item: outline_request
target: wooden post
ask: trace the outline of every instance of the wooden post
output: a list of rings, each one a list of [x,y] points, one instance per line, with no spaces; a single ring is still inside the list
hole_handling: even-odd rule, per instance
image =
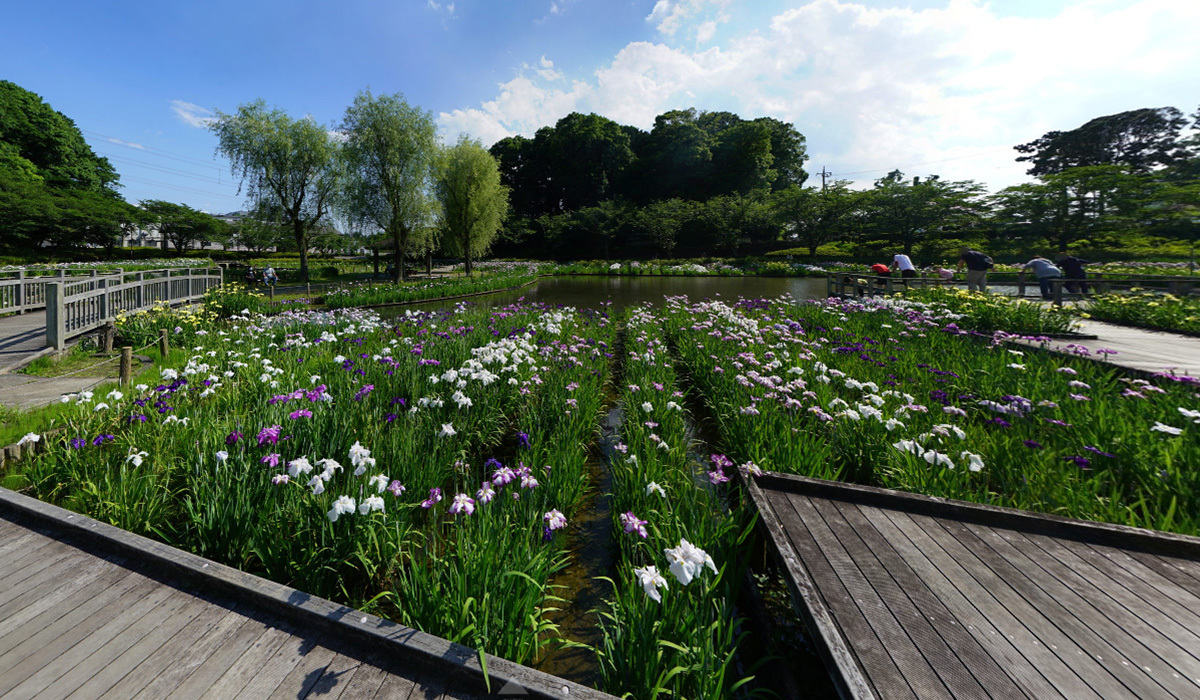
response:
[[[130,384],[132,380],[132,346],[126,346],[121,349],[121,355],[119,363],[119,370],[120,384],[126,386]]]
[[[17,272],[17,283],[15,287],[15,294],[14,301],[18,314],[25,314],[24,306],[26,302],[25,291],[25,272],[22,270]]]
[[[103,335],[103,352],[110,353],[113,351],[113,346],[115,334],[115,324],[110,321],[104,326]]]
[[[63,296],[65,292],[64,283],[60,281],[47,282],[45,286],[46,300],[46,319],[47,345],[60,351],[65,349],[66,334],[65,321],[65,310]]]
[[[161,357],[165,361],[169,354],[170,347],[168,333],[168,329],[162,328],[159,333],[159,349]]]
[[[269,300],[273,301],[274,299],[274,285],[272,284],[268,284],[268,294]]]
[[[1018,298],[1023,298],[1026,292],[1025,287],[1025,273],[1021,271],[1018,275],[1017,285],[1018,289]]]
[[[305,287],[305,295],[307,298],[311,298],[311,284],[308,282],[306,282]]]
[[[99,320],[104,320],[109,318],[109,304],[107,286],[108,278],[101,278],[96,283],[101,293],[98,297],[99,305],[98,304]]]
[[[1052,280],[1052,288],[1053,304],[1057,307],[1061,307],[1063,302],[1063,280],[1060,278],[1056,278]]]

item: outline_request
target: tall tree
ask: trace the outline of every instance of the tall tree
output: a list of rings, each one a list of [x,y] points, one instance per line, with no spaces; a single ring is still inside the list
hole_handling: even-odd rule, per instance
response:
[[[1051,175],[1075,167],[1113,165],[1125,166],[1135,172],[1145,172],[1174,163],[1188,154],[1180,140],[1181,132],[1188,125],[1180,110],[1172,107],[1138,109],[1096,118],[1073,130],[1048,132],[1038,139],[1015,147],[1023,155],[1017,158],[1017,162],[1029,162],[1032,166],[1026,173],[1034,176]]]
[[[366,91],[359,94],[346,112],[341,128],[347,137],[344,149],[348,175],[346,209],[351,218],[368,222],[386,233],[392,242],[397,261],[395,280],[405,280],[405,256],[414,251],[412,239],[427,229],[433,217],[432,170],[437,152],[437,129],[431,112],[409,105],[401,94],[375,96]]]
[[[572,113],[558,121],[552,131],[538,131],[537,138],[546,141],[538,150],[545,159],[552,175],[549,181],[552,197],[560,203],[561,209],[566,211],[593,206],[611,197],[615,185],[624,170],[634,159],[629,137],[616,122],[595,114]]]
[[[464,258],[466,275],[472,275],[473,261],[487,252],[507,212],[508,204],[508,189],[502,184],[497,162],[479,142],[463,136],[455,145],[446,149],[440,160],[435,182],[435,189],[442,208],[442,226],[448,246]]]
[[[218,139],[217,151],[229,159],[234,176],[241,179],[254,206],[264,203],[278,207],[283,224],[290,228],[300,256],[300,275],[303,280],[308,278],[308,254],[311,232],[329,213],[341,185],[343,170],[339,144],[326,129],[310,118],[293,119],[281,110],[267,108],[262,99],[240,106],[234,115],[217,112],[217,119],[209,126]]]
[[[1079,167],[1044,176],[1039,183],[1026,183],[1001,190],[991,198],[995,211],[994,220],[1007,228],[1008,233],[1030,238],[1040,238],[1055,249],[1062,249],[1081,240],[1090,239],[1125,228],[1131,221],[1144,197],[1144,188],[1151,183],[1148,178],[1129,173],[1122,166],[1107,165]]]
[[[866,206],[871,227],[877,235],[907,254],[911,254],[914,246],[926,239],[971,225],[980,213],[980,197],[984,190],[983,186],[972,181],[953,182],[940,180],[936,175],[921,181],[918,177],[910,181],[897,169],[875,183],[875,188],[866,194]]]
[[[162,235],[174,246],[177,252],[181,253],[198,243],[215,240],[225,232],[226,225],[221,221],[206,213],[196,210],[186,204],[177,204],[161,200],[144,200],[140,203],[149,216],[148,223],[154,224]]]
[[[773,197],[775,209],[786,234],[808,249],[810,256],[815,256],[818,246],[845,238],[849,231],[852,213],[856,210],[861,194],[848,189],[849,181],[839,180],[823,190],[793,186],[776,193]]]

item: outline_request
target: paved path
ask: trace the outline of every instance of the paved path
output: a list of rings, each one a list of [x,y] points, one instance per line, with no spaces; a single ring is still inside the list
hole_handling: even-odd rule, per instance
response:
[[[0,318],[0,373],[12,368],[21,366],[44,351],[46,347],[46,321],[45,310],[21,314],[14,314]]]
[[[1108,361],[1116,365],[1152,373],[1166,372],[1200,378],[1200,338],[1186,336],[1170,333],[1133,328],[1092,320],[1081,320],[1079,333],[1098,336],[1096,340],[1054,341],[1049,347],[1065,352],[1073,352],[1066,345],[1085,346],[1092,357],[1103,357],[1096,352],[1102,349],[1116,350],[1118,354],[1108,355]]]
[[[462,700],[518,696],[543,700],[617,700],[611,696],[492,656],[485,657],[492,690],[486,689],[476,651],[209,561],[0,488],[0,698],[223,699],[227,698],[284,699]]]

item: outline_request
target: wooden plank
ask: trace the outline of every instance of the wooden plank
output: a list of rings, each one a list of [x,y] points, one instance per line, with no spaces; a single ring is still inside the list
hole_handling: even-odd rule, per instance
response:
[[[127,673],[108,689],[89,697],[113,698],[121,700],[132,697],[143,689],[153,680],[167,673],[181,662],[185,654],[190,655],[196,643],[217,628],[220,621],[229,617],[230,610],[216,604],[211,604],[204,607],[201,613],[179,631],[164,639],[158,648],[150,652],[139,662],[130,665]]]
[[[852,651],[861,664],[868,679],[883,697],[917,697],[897,663],[888,652],[887,640],[880,639],[868,618],[875,610],[862,610],[851,591],[847,589],[835,569],[809,529],[809,522],[798,512],[802,508],[809,511],[808,503],[801,503],[798,508],[786,494],[783,498],[772,499],[772,504],[784,525],[790,542],[809,571],[828,608],[832,611],[835,622],[844,633]]]
[[[1200,678],[1200,636],[1194,630],[1200,628],[1183,624],[1170,614],[1165,614],[1159,607],[1179,607],[1173,602],[1148,593],[1143,586],[1134,591],[1127,587],[1131,582],[1128,575],[1121,567],[1112,566],[1099,570],[1077,556],[1074,551],[1085,547],[1070,541],[1062,541],[1039,535],[1026,535],[1025,539],[1038,546],[1066,570],[1056,575],[1078,591],[1086,591],[1089,597],[1108,597],[1121,607],[1113,619],[1142,643],[1155,649],[1155,653],[1172,664],[1182,675],[1192,678]]]
[[[178,615],[195,616],[184,611],[196,600],[193,596],[159,585],[165,595],[157,605],[136,611],[134,607],[114,617],[108,624],[77,642],[68,650],[52,659],[37,672],[12,690],[12,698],[64,698],[101,673],[112,670],[122,675],[129,665],[113,670],[114,661],[168,620]],[[94,692],[84,697],[95,697]],[[109,608],[119,607],[110,603]]]
[[[6,667],[4,661],[19,656],[22,648],[27,647],[31,638],[48,639],[48,634],[78,624],[110,602],[117,599],[127,590],[143,583],[142,577],[120,568],[97,568],[82,577],[67,580],[58,587],[40,591],[43,595],[18,612],[0,621],[0,673]]]
[[[338,700],[357,672],[364,664],[363,658],[357,654],[338,652],[323,672],[311,686],[303,697],[324,700]]]
[[[350,678],[337,700],[373,700],[381,687],[387,674],[385,670],[379,665],[383,660],[377,655],[370,658],[361,665]]]
[[[190,677],[220,648],[228,644],[243,643],[237,634],[249,623],[249,617],[236,613],[230,613],[220,618],[217,623],[198,640],[187,649],[187,653],[179,657],[176,663],[167,665],[164,670],[152,679],[133,695],[113,696],[116,700],[127,700],[131,697],[137,700],[145,700],[174,697],[175,689]]]
[[[334,650],[324,645],[318,645],[303,655],[297,663],[281,681],[270,696],[268,700],[290,700],[307,696],[323,675],[337,654]]]
[[[253,675],[240,692],[240,696],[259,698],[269,697],[304,659],[318,649],[322,649],[323,635],[311,633],[307,634],[295,630],[282,642],[275,652]],[[332,659],[332,650],[328,655],[328,659]]]
[[[200,696],[201,700],[220,700],[224,698],[254,696],[243,692],[255,674],[264,669],[284,643],[295,638],[292,633],[295,629],[291,626],[272,619],[263,634]]]
[[[919,698],[948,698],[952,695],[939,674],[909,635],[905,624],[913,620],[898,618],[855,560],[854,556],[840,540],[818,508],[819,499],[793,494],[789,499],[841,583],[857,606],[911,689]],[[923,623],[925,619],[909,606],[909,612]],[[949,663],[949,659],[939,658],[941,662]]]
[[[3,564],[3,569],[0,569],[0,580],[12,573],[9,562],[14,557],[16,552],[25,552],[30,548],[46,542],[47,538],[10,522],[0,517],[0,523],[6,525],[5,531],[0,534],[0,560]]]
[[[987,594],[980,596],[972,578],[960,565],[910,521],[904,521],[904,530],[879,508],[859,506],[862,515],[895,550],[910,568],[921,573],[922,580],[932,593],[952,614],[960,629],[992,654],[1009,677],[1029,697],[1044,699],[1067,697],[1067,691],[1079,691],[1070,697],[1095,697],[1087,686],[1079,679],[1053,654],[1016,622],[1011,613]],[[1043,669],[1057,669],[1058,674],[1071,676],[1075,682],[1066,689],[1055,688]],[[1009,635],[1000,633],[999,625],[1022,632],[1022,636],[1010,640]]]
[[[210,688],[250,649],[268,632],[268,624],[257,616],[246,618],[244,624],[218,648],[209,650],[209,654],[199,666],[170,693],[169,697],[179,700],[198,698]]]
[[[160,586],[148,586],[130,607],[117,607],[106,599],[100,604],[92,607],[97,608],[85,617],[72,615],[64,616],[62,621],[70,623],[66,625],[54,624],[33,636],[12,651],[20,652],[20,660],[14,664],[3,663],[11,657],[15,661],[19,658],[16,652],[0,660],[0,694],[6,693],[47,665],[65,656],[75,657],[76,646],[84,639],[95,635],[98,641],[108,640],[137,621],[140,616],[157,606],[168,597],[170,592]],[[85,644],[77,648],[86,657],[95,647]]]
[[[786,524],[756,479],[743,482],[747,492],[759,511],[760,522],[767,535],[765,539],[774,552],[780,567],[786,573],[785,578],[797,612],[814,632],[814,640],[839,694],[844,698],[874,699],[876,694],[829,607],[803,563],[786,530]],[[786,511],[791,512],[788,522],[797,522],[796,517],[789,504],[785,503]]]
[[[892,545],[865,517],[857,505],[823,500],[815,503],[838,537],[852,550],[861,547],[861,553],[855,555],[855,560],[897,618],[903,621],[905,629],[954,696],[1015,697],[1026,694],[1004,671],[988,651],[960,625],[956,615],[926,586],[922,576],[912,569]]]
[[[440,689],[435,691],[433,688],[422,685],[422,681],[433,674],[423,673],[410,666],[392,661],[381,665],[386,674],[380,687],[374,696],[372,700],[407,700],[421,690],[426,698],[436,692],[440,695]]]
[[[1200,609],[1200,591],[1195,580],[1180,563],[1178,559],[1170,559],[1142,552],[1122,550],[1116,548],[1096,546],[1096,550],[1103,556],[1139,575],[1146,575],[1148,571],[1154,574],[1147,577],[1155,586],[1174,599],[1192,609]]]
[[[1123,552],[1125,566],[1118,557],[1108,558],[1102,555],[1096,545],[1080,544],[1071,548],[1071,553],[1097,571],[1101,571],[1153,607],[1180,624],[1190,629],[1200,629],[1200,603],[1191,606],[1187,604],[1188,592],[1169,580],[1161,577],[1153,570],[1145,567],[1136,559]],[[1162,562],[1158,557],[1147,555],[1149,559]]]
[[[970,550],[1012,588],[1058,628],[1054,633],[1054,638],[1065,635],[1078,644],[1087,655],[1094,659],[1124,686],[1122,694],[1139,698],[1162,697],[1168,694],[1165,688],[1141,670],[1120,661],[1132,661],[1076,616],[1074,601],[1065,598],[1065,587],[1058,583],[1044,588],[1027,576],[1018,565],[1000,552],[1005,549],[1003,538],[993,531],[985,538],[978,537],[965,523],[940,520],[938,524]],[[1112,695],[1107,692],[1101,693],[1107,697]]]
[[[107,692],[127,675],[134,672],[145,660],[201,615],[214,607],[208,600],[181,592],[182,603],[173,611],[167,612],[165,604],[151,613],[158,621],[157,625],[138,640],[133,640],[124,651],[117,652],[118,645],[107,646],[102,650],[108,659],[94,653],[76,668],[92,667],[101,669],[81,683],[65,697],[84,699],[96,698]],[[67,686],[68,674],[55,682],[56,693]],[[128,629],[123,637],[131,636]]]
[[[1177,648],[1093,583],[1080,577],[1020,533],[1012,531],[989,532],[990,528],[964,523],[962,525],[990,544],[995,551],[1023,572],[1029,580],[1043,590],[1081,623],[1107,643],[1112,650],[1175,696],[1188,697],[1199,692],[1200,688],[1172,671],[1168,659],[1182,660]],[[1200,674],[1200,663],[1193,663],[1187,672]],[[1103,581],[1105,588],[1112,587],[1111,581]]]
[[[936,560],[958,588],[969,594],[969,600],[996,628],[989,637],[1004,637],[1027,657],[1064,696],[1071,698],[1094,698],[1107,697],[1105,693],[1094,690],[1098,682],[1110,691],[1108,697],[1123,692],[1124,688],[1070,639],[1062,636],[1058,630],[1041,612],[939,525],[935,519],[897,511],[886,511],[885,515],[907,534],[919,548],[928,551],[941,551]],[[1080,668],[1079,656],[1095,668]],[[1057,663],[1047,662],[1046,651],[1055,656]]]
[[[41,586],[43,580],[55,574],[47,574],[47,569],[57,566],[70,559],[76,553],[67,545],[49,540],[32,548],[21,552],[10,561],[5,562],[5,578],[0,580],[0,605],[7,603],[14,595],[31,587]],[[39,580],[29,581],[35,576],[42,576]]]

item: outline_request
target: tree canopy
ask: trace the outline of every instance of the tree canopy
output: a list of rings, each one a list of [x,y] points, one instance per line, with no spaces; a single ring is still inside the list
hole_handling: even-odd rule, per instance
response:
[[[389,235],[397,255],[396,280],[404,279],[403,257],[409,252],[413,237],[432,230],[435,205],[432,195],[432,170],[438,149],[436,127],[432,113],[410,105],[399,94],[374,96],[368,90],[358,94],[346,113],[341,128],[346,137],[344,149],[348,175],[344,207],[350,218],[370,224]]]
[[[229,159],[234,177],[240,177],[254,206],[265,204],[277,207],[282,224],[290,228],[300,257],[300,276],[305,279],[308,274],[308,254],[311,232],[329,214],[342,185],[343,168],[340,144],[327,130],[310,118],[293,119],[281,110],[267,108],[263,100],[240,106],[235,114],[226,114],[219,111],[210,128],[218,139],[217,151]]]
[[[464,136],[442,154],[436,177],[436,191],[442,207],[442,224],[446,244],[456,253],[464,258],[466,274],[471,275],[474,260],[487,252],[500,227],[508,208],[508,189],[502,184],[498,163],[479,142]]]
[[[1078,128],[1067,131],[1052,131],[1035,140],[1015,147],[1022,155],[1016,161],[1031,163],[1028,175],[1039,176],[1056,174],[1070,168],[1091,166],[1120,165],[1141,173],[1172,164],[1188,156],[1187,150],[1180,141],[1181,132],[1188,124],[1181,111],[1173,107],[1138,109],[1092,119]]]

